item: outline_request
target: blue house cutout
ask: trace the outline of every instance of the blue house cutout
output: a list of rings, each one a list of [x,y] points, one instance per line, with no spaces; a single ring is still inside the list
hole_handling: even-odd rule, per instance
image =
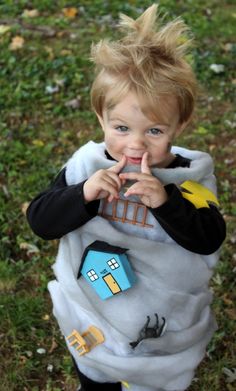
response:
[[[103,300],[113,296],[118,293],[132,287],[136,279],[135,275],[128,260],[126,253],[127,249],[111,245],[103,241],[96,241],[87,246],[83,254],[78,274],[78,279],[82,275],[95,290],[100,297]]]

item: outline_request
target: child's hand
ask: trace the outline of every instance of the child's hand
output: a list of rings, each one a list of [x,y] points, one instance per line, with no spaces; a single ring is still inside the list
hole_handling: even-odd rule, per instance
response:
[[[136,182],[128,189],[124,195],[127,197],[131,195],[138,195],[143,204],[144,204],[148,207],[155,208],[161,205],[167,201],[168,197],[163,185],[157,178],[153,176],[150,169],[148,165],[148,152],[145,152],[142,158],[141,167],[141,173],[132,172],[128,173],[122,173],[118,176],[123,180],[136,180]]]
[[[126,163],[126,158],[124,155],[121,160],[114,166],[106,170],[105,169],[101,169],[94,173],[85,183],[83,188],[84,194],[84,198],[86,203],[96,200],[108,197],[108,201],[111,202],[114,198],[118,198],[118,194],[122,184],[123,183],[121,178],[119,178],[119,174],[122,169]]]

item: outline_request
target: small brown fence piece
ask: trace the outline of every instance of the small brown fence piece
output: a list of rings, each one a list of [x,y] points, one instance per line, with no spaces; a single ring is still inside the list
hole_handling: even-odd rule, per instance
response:
[[[147,213],[148,211],[146,206],[140,203],[135,202],[127,200],[119,199],[115,199],[112,201],[112,205],[104,198],[101,210],[98,214],[104,218],[109,220],[132,224],[132,225],[136,225],[147,228],[151,228],[154,226],[147,223]],[[131,210],[132,219],[128,218],[127,215]],[[117,214],[119,209],[119,215]]]

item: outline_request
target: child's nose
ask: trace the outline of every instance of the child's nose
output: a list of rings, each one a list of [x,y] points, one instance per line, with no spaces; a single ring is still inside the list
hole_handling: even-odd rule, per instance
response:
[[[140,136],[133,136],[130,143],[130,147],[134,149],[141,149],[145,147],[145,141],[144,137]]]

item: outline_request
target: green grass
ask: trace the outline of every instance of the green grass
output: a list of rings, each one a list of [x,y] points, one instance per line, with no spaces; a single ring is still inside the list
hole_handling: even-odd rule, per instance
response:
[[[88,59],[91,42],[115,34],[114,27],[120,11],[136,17],[142,8],[152,5],[151,1],[74,1],[8,1],[0,2],[0,25],[9,26],[9,31],[0,34],[0,105],[1,109],[0,126],[0,222],[1,231],[0,252],[0,391],[75,391],[77,382],[68,353],[52,313],[47,284],[54,276],[51,269],[57,250],[58,241],[46,242],[34,236],[27,224],[24,213],[27,203],[52,180],[62,165],[75,150],[89,139],[101,140],[102,134],[89,104],[89,92],[92,80],[92,66]],[[192,29],[196,39],[192,60],[202,88],[194,121],[179,142],[180,145],[210,151],[215,160],[221,207],[227,223],[228,233],[222,251],[220,261],[212,279],[211,287],[214,292],[214,307],[219,327],[208,348],[208,353],[198,370],[189,391],[233,391],[235,383],[228,383],[223,368],[233,369],[236,365],[235,360],[235,282],[236,264],[235,243],[236,239],[235,154],[236,141],[235,137],[236,117],[233,110],[236,79],[235,70],[236,34],[236,8],[233,1],[204,0],[166,0],[160,2],[161,13],[169,12],[166,19],[181,15]],[[71,19],[66,18],[62,10],[65,6],[78,7],[79,3],[78,17]],[[14,36],[24,37],[24,46],[15,52],[9,49]],[[23,18],[22,14],[27,8],[38,9],[39,15],[34,18]],[[225,65],[225,72],[217,75],[208,68],[214,63]],[[69,108],[67,103],[77,97],[80,103],[78,109]],[[49,87],[59,89],[54,93],[47,93]],[[38,348],[46,349],[44,355],[37,352]],[[53,34],[48,37],[48,28]]]

